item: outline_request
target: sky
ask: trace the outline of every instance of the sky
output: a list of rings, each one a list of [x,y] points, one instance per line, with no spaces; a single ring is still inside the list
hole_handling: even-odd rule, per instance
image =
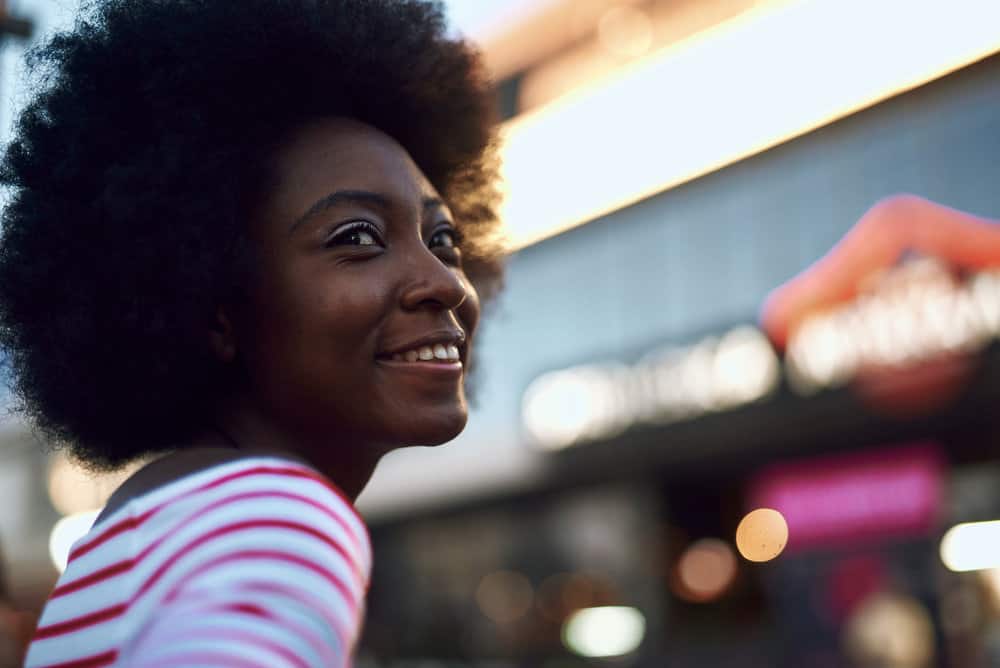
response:
[[[533,7],[543,4],[546,0],[445,0],[448,13],[452,27],[472,38],[489,32],[491,28],[504,23]],[[22,13],[30,16],[46,27],[51,26],[70,20],[78,4],[78,0],[8,0],[8,6],[16,13]]]
[[[472,39],[483,39],[519,16],[552,0],[445,0],[446,7],[452,29]],[[23,53],[19,45],[8,45],[0,55],[0,142],[5,142],[8,137],[13,116],[24,101],[25,93],[21,86],[20,63]],[[43,35],[64,27],[68,27],[79,5],[79,0],[8,0],[7,5],[10,13],[34,20],[36,27],[36,35]]]
[[[548,0],[448,0],[446,3],[451,25],[460,32],[472,38],[481,38],[520,15],[545,3]]]

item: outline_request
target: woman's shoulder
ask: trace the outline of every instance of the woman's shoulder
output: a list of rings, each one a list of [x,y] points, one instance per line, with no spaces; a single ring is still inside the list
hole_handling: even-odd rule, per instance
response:
[[[95,526],[102,524],[131,502],[160,493],[168,492],[171,487],[197,486],[203,480],[225,474],[233,463],[249,464],[251,459],[259,459],[232,448],[200,447],[173,451],[149,462],[137,470],[122,483],[111,496],[95,522]]]
[[[123,662],[198,632],[215,622],[228,628],[247,622],[246,609],[265,610],[274,625],[308,618],[335,631],[339,648],[351,647],[358,631],[371,568],[371,549],[367,531],[350,503],[322,474],[304,463],[283,457],[210,450],[189,450],[149,463],[122,486],[117,507],[111,505],[105,517],[74,547],[64,581],[46,609],[53,620],[84,599],[63,594],[86,591],[92,597],[103,592],[115,600],[126,599],[125,631],[115,631],[125,644],[120,651]],[[292,642],[298,642],[291,626],[280,630]]]
[[[265,509],[277,499],[320,507],[339,516],[353,534],[365,534],[366,530],[352,503],[329,479],[300,459],[273,454],[264,454],[228,448],[200,447],[173,452],[142,467],[116,490],[95,522],[95,528],[111,525],[123,518],[160,514],[172,507],[184,514],[183,508],[196,508],[238,500],[242,511],[246,513]]]
[[[149,464],[122,485],[88,535],[74,550],[73,558],[89,554],[88,560],[101,560],[101,551],[119,552],[125,543],[142,555],[142,569],[153,569],[183,555],[187,564],[238,553],[272,550],[277,546],[296,544],[302,554],[310,553],[316,563],[347,564],[359,583],[366,583],[371,566],[371,545],[365,524],[350,501],[323,475],[302,462],[277,456],[245,455],[237,451],[219,452],[199,449],[177,454]]]

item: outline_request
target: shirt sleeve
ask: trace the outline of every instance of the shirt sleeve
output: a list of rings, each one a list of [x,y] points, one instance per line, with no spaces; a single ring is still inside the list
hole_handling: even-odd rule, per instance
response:
[[[198,519],[185,525],[162,551],[162,563],[149,579],[155,582],[154,609],[133,612],[143,621],[130,634],[119,657],[123,665],[143,667],[221,667],[300,668],[348,666],[361,625],[367,581],[367,535],[358,517],[345,501],[329,492],[298,493],[266,487],[236,501],[198,500],[219,511],[199,512]]]

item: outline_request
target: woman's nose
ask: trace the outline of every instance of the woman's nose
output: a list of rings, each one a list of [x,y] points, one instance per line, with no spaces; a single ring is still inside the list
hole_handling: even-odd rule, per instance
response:
[[[459,308],[468,297],[466,285],[455,268],[448,266],[429,250],[425,248],[408,264],[409,272],[406,286],[403,291],[401,300],[403,308],[409,310],[424,308],[435,308],[443,310],[454,310]]]

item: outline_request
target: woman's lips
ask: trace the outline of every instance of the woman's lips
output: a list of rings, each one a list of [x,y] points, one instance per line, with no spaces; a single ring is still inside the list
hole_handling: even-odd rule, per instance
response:
[[[384,359],[379,359],[375,361],[383,367],[396,371],[404,372],[425,377],[444,379],[456,379],[462,376],[464,369],[463,363],[459,360],[444,360],[434,359],[425,361],[421,360],[411,362],[406,360]]]
[[[386,345],[378,355],[376,359],[413,362],[448,361],[461,361],[464,357],[467,338],[464,330],[453,328],[447,328],[430,332],[395,343]]]

